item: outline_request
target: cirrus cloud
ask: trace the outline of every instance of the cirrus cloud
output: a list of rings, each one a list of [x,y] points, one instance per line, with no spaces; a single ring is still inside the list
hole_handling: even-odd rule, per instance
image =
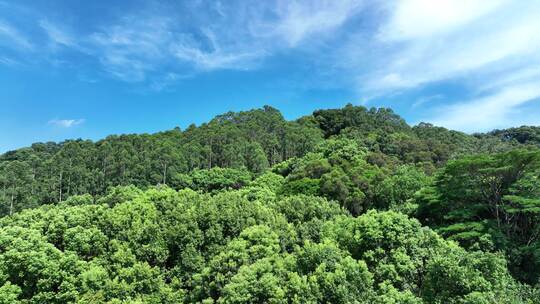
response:
[[[0,47],[9,43],[22,50],[18,57],[11,53],[0,53],[0,64],[4,67],[15,67],[14,62],[26,62],[22,58],[43,56],[52,62],[84,58],[88,64],[99,69],[91,74],[98,78],[119,80],[134,85],[146,86],[156,92],[161,92],[188,78],[219,71],[256,71],[283,64],[275,61],[292,62],[306,70],[295,71],[283,70],[283,81],[310,83],[286,84],[290,87],[329,87],[355,92],[366,104],[407,95],[405,115],[418,112],[426,120],[462,130],[471,130],[476,127],[488,128],[498,125],[494,120],[487,120],[478,115],[463,116],[462,112],[478,113],[493,105],[500,107],[492,115],[508,123],[518,122],[520,109],[537,101],[535,86],[540,86],[540,6],[534,1],[490,0],[346,0],[342,1],[316,0],[311,1],[275,0],[257,2],[200,0],[192,2],[170,3],[141,3],[123,11],[109,12],[108,17],[92,20],[84,30],[61,19],[35,12],[33,16],[46,42],[36,39],[20,28],[0,14]],[[41,53],[39,45],[55,46]],[[289,77],[295,72],[306,77]],[[53,52],[61,48],[64,52]]]
[[[66,128],[70,128],[84,123],[85,121],[85,119],[53,119],[48,122],[48,124],[53,125],[59,127]]]

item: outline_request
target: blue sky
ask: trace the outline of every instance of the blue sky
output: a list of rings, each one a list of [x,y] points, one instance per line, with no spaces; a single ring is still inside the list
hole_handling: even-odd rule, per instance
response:
[[[467,132],[473,132],[526,124],[540,125],[540,3],[535,0],[379,0],[303,1],[281,0],[249,1],[166,1],[0,0],[0,151],[22,147],[37,141],[58,141],[69,138],[100,139],[110,134],[152,132],[202,123],[223,112],[251,109],[267,104],[279,108],[289,120],[310,113],[315,109],[340,107],[347,103],[391,107],[411,124],[424,121]]]

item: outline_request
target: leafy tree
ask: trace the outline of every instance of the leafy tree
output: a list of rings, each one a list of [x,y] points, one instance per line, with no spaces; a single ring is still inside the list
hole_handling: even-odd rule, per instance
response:
[[[14,161],[7,164],[4,169],[5,175],[3,179],[4,199],[3,209],[8,210],[7,213],[11,215],[16,210],[21,209],[20,203],[27,201],[29,194],[26,190],[26,186],[31,182],[31,173],[29,165],[27,163],[19,161]]]
[[[527,282],[536,282],[540,275],[537,261],[539,237],[538,231],[539,227],[540,205],[537,180],[540,175],[540,152],[536,150],[515,150],[501,154],[471,156],[450,162],[437,177],[433,186],[422,191],[416,199],[419,204],[418,215],[423,222],[438,228],[442,234],[458,241],[466,247],[501,250],[506,251],[513,274]]]
[[[514,288],[514,283],[507,270],[504,258],[494,254],[475,252],[469,253],[452,243],[445,241],[434,232],[421,227],[419,222],[400,213],[371,211],[355,219],[343,217],[327,224],[326,236],[337,241],[340,246],[350,252],[353,258],[365,261],[374,278],[375,284],[392,295],[381,295],[382,299],[391,303],[394,298],[403,298],[405,302],[413,303],[418,302],[413,296],[421,298],[428,303],[469,303],[472,298],[479,299],[479,293],[483,293],[481,298],[488,303],[512,303],[519,298]]]
[[[219,190],[234,189],[238,189],[248,184],[251,180],[251,176],[248,170],[215,167],[211,169],[206,169],[196,170],[188,174],[177,175],[173,183],[179,188],[189,188],[206,192],[210,192]]]
[[[518,130],[510,129],[472,136],[423,123],[411,128],[397,115],[389,109],[370,109],[348,105],[341,109],[320,110],[294,121],[286,121],[278,110],[268,106],[250,111],[224,113],[199,126],[192,125],[183,131],[178,128],[154,134],[113,135],[96,142],[85,140],[70,140],[59,143],[36,143],[31,146],[0,155],[0,167],[5,169],[10,162],[22,162],[29,170],[28,177],[23,184],[29,188],[20,196],[15,209],[32,207],[38,204],[57,203],[65,200],[70,196],[89,193],[97,199],[106,193],[109,187],[134,185],[140,188],[146,188],[160,184],[170,185],[178,189],[189,186],[189,175],[195,170],[215,168],[246,169],[256,176],[264,173],[266,169],[289,159],[300,159],[312,152],[324,152],[318,148],[325,137],[329,139],[349,139],[363,149],[361,153],[369,164],[394,171],[398,165],[413,163],[430,175],[447,161],[467,153],[508,151],[520,145],[529,145],[534,142],[534,128],[523,127]],[[320,179],[322,174],[329,173],[336,165],[326,156],[305,167],[306,172],[296,172],[312,179]],[[304,177],[291,178],[284,192],[305,193],[303,188],[313,194],[319,191],[311,180],[306,184],[296,181]],[[333,172],[325,188],[331,196],[342,197],[344,193],[361,194],[330,187],[333,178],[355,187],[356,181],[347,182],[339,172]],[[370,206],[361,206],[373,198],[362,189],[367,199],[356,198],[346,203],[357,212],[363,212]],[[5,170],[0,170],[1,198],[14,191],[3,187],[12,174]],[[341,170],[348,176],[352,176],[346,165]],[[9,214],[9,208],[5,206],[0,215]],[[325,141],[329,148],[332,141]]]
[[[383,172],[376,166],[369,164],[365,159],[366,153],[354,140],[329,140],[319,146],[317,153],[311,153],[302,158],[293,160],[286,164],[289,168],[281,168],[277,166],[276,170],[288,173],[286,181],[282,188],[282,194],[287,195],[297,194],[320,195],[338,202],[353,214],[360,214],[374,206],[375,185],[383,176]]]
[[[391,209],[406,212],[410,208],[415,206],[406,205],[408,200],[413,198],[414,194],[429,183],[429,179],[422,171],[411,165],[404,165],[397,168],[398,169],[376,186],[375,195],[376,205],[378,209]]]
[[[396,303],[501,303],[536,304],[539,298],[540,256],[540,158],[535,127],[523,127],[471,135],[422,123],[413,127],[389,109],[370,109],[349,105],[341,109],[321,110],[289,122],[273,107],[221,114],[203,125],[150,134],[113,135],[96,142],[78,139],[57,143],[39,143],[0,155],[0,303]]]

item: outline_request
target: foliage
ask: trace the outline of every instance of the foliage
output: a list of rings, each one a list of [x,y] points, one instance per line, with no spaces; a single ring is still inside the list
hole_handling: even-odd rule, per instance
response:
[[[412,127],[391,110],[348,105],[341,109],[320,110],[294,121],[286,121],[279,111],[270,107],[220,115],[205,124],[153,134],[111,136],[99,141],[70,140],[60,143],[40,143],[0,155],[0,303],[364,303],[391,304],[540,303],[540,156],[537,127],[522,127],[471,135],[422,123]]]
[[[47,205],[17,213],[0,221],[0,294],[3,301],[37,303],[103,303],[107,302],[186,303],[412,303],[465,303],[471,299],[501,303],[516,303],[525,299],[506,269],[504,258],[496,254],[466,251],[455,244],[439,237],[435,232],[400,213],[371,211],[357,218],[352,217],[337,204],[321,198],[302,195],[268,200],[249,200],[243,190],[222,191],[213,195],[186,190],[177,191],[164,187],[142,191],[126,187],[114,189],[107,197],[115,204],[104,199],[99,203]],[[116,197],[126,198],[119,202]]]
[[[466,157],[449,163],[436,178],[433,185],[419,193],[415,200],[419,203],[418,216],[423,222],[434,227],[443,234],[469,248],[488,250],[502,250],[507,254],[510,268],[515,276],[526,282],[535,283],[540,277],[540,250],[540,152],[536,150],[518,150],[497,154],[486,154]]]

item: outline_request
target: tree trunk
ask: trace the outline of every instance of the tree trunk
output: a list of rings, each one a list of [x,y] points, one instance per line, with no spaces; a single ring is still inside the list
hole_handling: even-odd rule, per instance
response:
[[[122,175],[122,180],[121,185],[125,185],[125,164],[122,164],[122,172],[121,177]]]
[[[213,168],[212,167],[212,159],[213,149],[212,144],[213,146],[213,141],[214,140],[210,139],[210,144],[209,149],[210,147],[209,158],[209,169]]]
[[[62,191],[63,173],[62,170],[60,174],[59,189],[59,202],[62,202]]]
[[[11,194],[10,210],[9,215],[11,216],[13,214],[14,200],[14,193]]]
[[[106,164],[107,166],[106,160],[107,159],[103,158],[102,165],[102,181],[101,187],[102,189],[106,189]]]
[[[166,176],[167,168],[167,164],[164,164],[163,179],[163,184],[166,184]]]
[[[31,195],[34,196],[35,180],[36,174],[36,170],[34,166],[32,169],[32,178],[31,191]]]
[[[70,158],[69,164],[69,168],[68,183],[67,195],[68,197],[71,193],[71,183],[72,167],[72,159]]]

